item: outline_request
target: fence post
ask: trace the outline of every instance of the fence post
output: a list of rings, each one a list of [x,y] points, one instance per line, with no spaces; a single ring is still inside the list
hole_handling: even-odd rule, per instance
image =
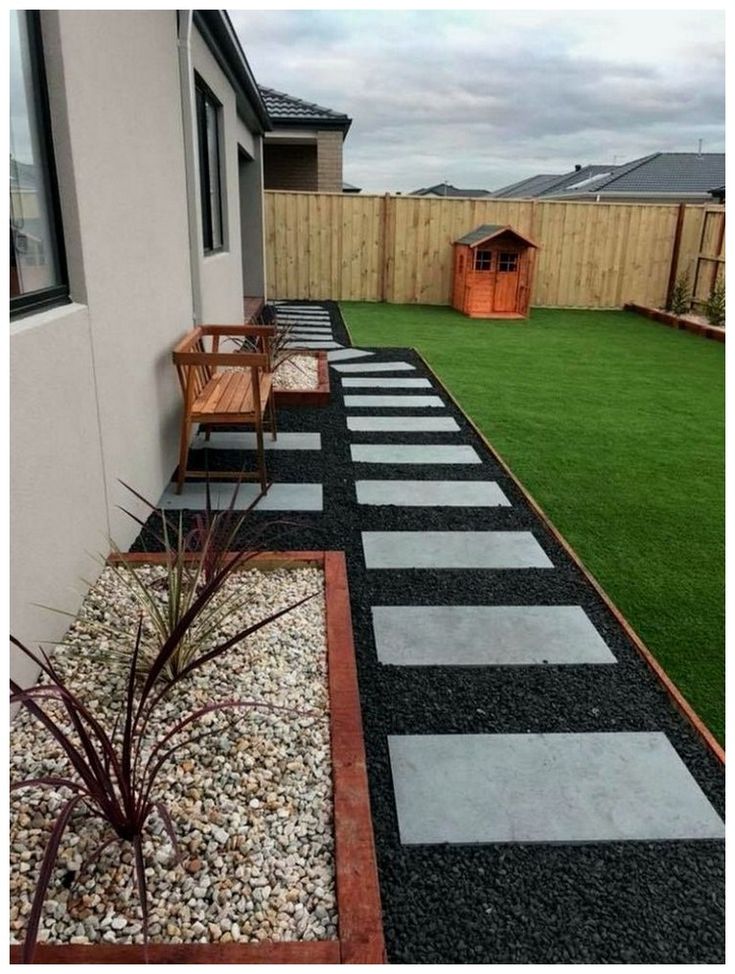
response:
[[[385,193],[382,198],[381,202],[380,221],[380,251],[379,255],[380,263],[380,301],[385,304],[387,297],[387,281],[388,273],[387,264],[388,260],[387,241],[387,214],[389,199],[389,193]]]
[[[677,276],[681,241],[686,210],[686,204],[682,202],[678,206],[677,220],[673,244],[669,276],[666,295],[666,301],[665,306],[667,309],[670,307]]]

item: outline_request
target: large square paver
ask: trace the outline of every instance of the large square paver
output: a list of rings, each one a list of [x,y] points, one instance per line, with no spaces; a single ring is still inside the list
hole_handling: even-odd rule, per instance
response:
[[[218,450],[255,450],[257,445],[255,432],[235,431],[213,431],[208,442],[203,432],[198,432],[191,442],[191,449],[197,449],[207,447]],[[310,432],[281,432],[274,441],[267,432],[264,437],[264,449],[270,451],[307,450],[321,450],[321,434]]]
[[[367,357],[376,354],[373,352],[350,347],[351,348],[341,348],[327,353],[328,362],[340,362],[352,359]]]
[[[444,605],[440,606],[376,606],[372,609],[377,655],[380,663],[413,666],[478,666],[564,664],[615,664],[616,659],[581,607],[573,605],[559,606],[521,606]]]
[[[366,376],[352,377],[342,377],[342,388],[401,388],[405,389],[422,388],[431,388],[430,380],[422,378],[386,377]]]
[[[437,481],[415,480],[357,480],[356,489],[358,503],[366,505],[384,505],[422,507],[434,506],[449,507],[487,507],[510,506],[510,503],[497,483],[493,481]]]
[[[439,397],[422,395],[356,395],[344,394],[344,403],[347,408],[406,408],[410,409],[423,408],[444,408],[444,403]]]
[[[523,531],[364,531],[362,535],[365,562],[367,569],[512,569],[553,568],[552,563],[531,533]]]
[[[390,736],[388,740],[400,835],[402,844],[441,843],[598,842],[628,840],[712,839],[724,837],[723,823],[664,734],[656,732]]]
[[[415,444],[354,444],[350,446],[352,462],[403,464],[446,464],[450,465],[461,464],[478,464],[482,462],[479,456],[472,446],[464,444],[457,445]]]
[[[384,372],[392,372],[415,371],[416,367],[410,363],[404,362],[379,362],[375,361],[371,362],[367,361],[362,363],[354,364],[338,364],[331,366],[340,373]]]
[[[371,416],[347,416],[346,420],[348,430],[356,432],[451,432],[458,431],[459,427],[453,417],[432,415],[426,416]]]
[[[335,349],[340,350],[344,347],[336,341],[322,340],[310,340],[294,339],[284,343],[284,347],[293,349],[297,348],[302,349],[309,349],[320,350]]]
[[[321,484],[281,483],[272,485],[265,496],[259,501],[255,509],[265,511],[321,511],[323,507],[323,490]],[[174,484],[168,485],[157,506],[164,509],[204,510],[206,506],[206,484],[202,482],[190,482],[185,482],[181,495],[176,493]],[[210,484],[210,497],[212,510],[226,510],[230,506],[235,488],[235,483],[219,482]],[[249,507],[259,494],[260,487],[252,483],[241,483],[232,509],[243,510]]]

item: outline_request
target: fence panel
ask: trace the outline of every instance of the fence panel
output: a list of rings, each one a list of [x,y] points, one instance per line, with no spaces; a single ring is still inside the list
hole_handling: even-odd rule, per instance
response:
[[[597,203],[529,200],[458,199],[266,191],[266,239],[269,298],[285,298],[381,301],[446,305],[451,302],[452,241],[481,224],[510,224],[540,245],[531,304],[542,307],[616,308],[629,301],[657,307],[665,303],[679,210],[678,204]],[[677,273],[688,272],[693,283],[699,258],[716,256],[724,273],[724,252],[714,255],[724,221],[724,207],[686,205],[681,231]]]

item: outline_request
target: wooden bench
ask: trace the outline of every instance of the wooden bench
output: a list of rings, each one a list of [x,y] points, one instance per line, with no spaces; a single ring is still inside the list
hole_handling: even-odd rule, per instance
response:
[[[249,325],[201,325],[190,331],[174,349],[173,356],[184,400],[177,479],[177,493],[181,493],[185,477],[237,478],[244,480],[259,480],[263,490],[268,489],[263,436],[266,414],[273,439],[277,438],[275,406],[272,392],[271,343],[275,334],[275,328]],[[202,471],[186,469],[192,428],[195,422],[205,427],[208,440],[211,425],[250,425],[256,430],[258,472],[228,471]],[[250,344],[254,351],[220,351],[220,344],[227,339]]]

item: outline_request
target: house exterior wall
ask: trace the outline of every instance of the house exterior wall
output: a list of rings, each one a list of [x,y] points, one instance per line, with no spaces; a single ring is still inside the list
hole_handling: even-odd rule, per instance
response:
[[[343,135],[341,131],[328,130],[318,132],[317,139],[318,171],[318,190],[322,192],[342,192],[343,174],[342,152],[343,148]]]
[[[11,321],[11,630],[31,646],[60,639],[68,624],[63,617],[32,607],[35,601],[74,613],[85,590],[82,578],[93,580],[101,568],[87,553],[107,554],[110,535],[123,549],[133,541],[138,527],[116,508],[122,502],[143,517],[148,512],[119,485],[121,478],[155,502],[176,466],[181,403],[170,349],[194,322],[176,11],[46,11],[40,15],[72,303]],[[194,64],[223,103],[227,251],[208,259],[199,254],[204,314],[229,322],[242,321],[243,267],[241,255],[238,138],[259,158],[258,136],[239,130],[234,95],[209,52],[194,35]],[[17,653],[11,659],[11,673],[21,684],[34,680],[34,667]],[[257,259],[257,218],[251,230],[251,251]],[[262,182],[258,161],[251,189]]]
[[[264,147],[264,183],[265,189],[312,191],[319,191],[319,168],[317,144],[271,144],[266,140]]]

